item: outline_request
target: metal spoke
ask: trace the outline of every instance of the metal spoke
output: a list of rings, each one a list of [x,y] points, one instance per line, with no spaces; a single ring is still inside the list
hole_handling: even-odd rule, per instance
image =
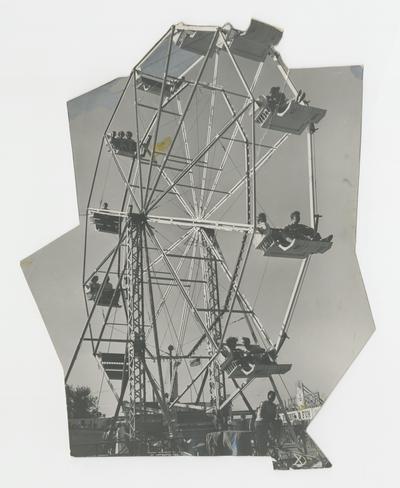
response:
[[[138,210],[140,211],[140,206],[136,198],[129,182],[125,175],[124,171],[123,171],[113,147],[107,135],[104,136],[104,137],[108,146],[110,150],[115,164],[120,175],[122,179],[125,184],[126,189],[128,190]]]
[[[163,256],[164,261],[166,264],[171,274],[174,278],[183,296],[188,303],[191,310],[197,322],[206,334],[211,342],[216,349],[217,347],[213,338],[209,332],[207,328],[199,314],[196,307],[187,293],[183,284],[172,265],[158,240],[153,231],[149,226],[149,234],[153,242],[160,250]]]
[[[240,125],[235,125],[233,132],[223,156],[220,167],[220,171],[217,173],[212,186],[212,191],[216,189],[223,170],[230,155],[231,150],[234,144],[236,136],[240,129]],[[263,63],[259,63],[258,67],[252,82],[251,89],[253,90],[258,81],[260,75],[262,71]],[[203,217],[209,207],[213,192],[210,192],[207,198],[206,203],[203,210]],[[245,114],[244,112],[243,114],[238,120],[239,124],[241,124]],[[226,94],[226,91],[222,92]]]
[[[236,121],[251,105],[251,103],[247,103],[239,112],[236,117],[233,117],[225,126],[218,135],[217,134],[207,146],[202,150],[198,154],[193,160],[179,175],[174,181],[173,184],[166,189],[161,196],[160,196],[146,209],[149,213],[162,199],[165,195],[169,193],[180,180],[186,175],[209,150],[220,138]]]
[[[181,125],[181,131],[184,144],[185,153],[188,163],[191,159],[190,150],[187,135],[186,128],[186,124],[184,120]],[[193,170],[189,171],[189,176],[193,201],[193,205],[195,210],[195,215],[198,216],[198,205],[196,196],[194,176],[193,175]],[[183,117],[182,105],[179,97],[177,97],[177,104],[179,115]],[[173,184],[172,179],[169,184],[171,185]],[[176,185],[175,188],[176,190]]]
[[[211,42],[206,55],[204,59],[195,82],[190,93],[189,98],[187,102],[186,107],[181,117],[176,131],[170,146],[167,151],[164,157],[162,164],[162,169],[164,169],[179,133],[182,124],[191,104],[193,98],[196,92],[197,87],[205,68],[209,58],[214,48],[216,40],[218,36],[218,31],[216,31]],[[158,177],[153,185],[153,189],[147,201],[147,207],[146,207],[148,211],[155,206],[158,200],[154,204],[150,205],[154,192],[158,184],[159,179]],[[171,186],[168,191],[172,188]]]
[[[230,271],[227,265],[224,257],[219,247],[217,247],[205,234],[205,238],[209,247],[211,251],[218,260],[222,269],[231,283],[233,280],[233,276]],[[273,348],[273,343],[266,332],[261,322],[254,312],[251,315],[251,319],[253,319],[264,341],[269,348]],[[236,288],[238,296],[240,300],[245,306],[246,310],[253,310],[250,304],[244,295],[236,285],[236,284],[232,285]]]
[[[225,204],[227,200],[231,198],[236,192],[240,190],[247,180],[246,176],[241,177],[237,183],[229,190],[227,195],[226,195],[213,206],[204,217],[204,219],[209,219],[210,216],[223,205]],[[284,134],[277,142],[264,156],[259,159],[255,165],[255,172],[253,167],[250,171],[250,175],[253,176],[256,171],[258,171],[272,156],[279,148],[288,138],[290,134]]]
[[[170,292],[173,288],[173,285],[174,281],[172,277],[171,280],[170,285],[168,285],[167,289],[162,296],[160,304],[157,310],[156,314],[157,318],[163,306],[165,306],[166,300],[167,299]],[[176,269],[178,273],[183,265],[184,261],[184,260],[192,245],[194,241],[195,237],[194,235],[191,240],[188,243],[185,249],[181,258],[178,263],[178,264]],[[189,232],[192,233],[192,230]],[[162,260],[162,255],[161,258]]]
[[[209,152],[208,150],[204,157],[204,166],[202,174],[201,190],[200,197],[200,201],[197,216],[198,217],[202,214],[203,210],[204,190],[206,184],[207,176],[207,169],[209,157]],[[211,141],[212,132],[214,117],[214,113],[216,93],[215,91],[212,91],[211,95],[209,116],[207,130],[207,134],[206,145],[209,145]],[[218,69],[219,53],[216,51],[215,58],[213,77],[213,85],[215,86],[217,83],[218,73]]]
[[[176,348],[177,354],[183,354],[182,349],[182,343],[184,339],[183,330],[184,324],[188,316],[190,309],[186,300],[183,305],[179,330],[177,339]],[[194,257],[195,257],[197,252],[198,238],[197,232],[194,236],[192,247],[192,259],[190,260],[189,269],[187,277],[188,280],[191,280],[193,276],[193,272],[195,261]]]
[[[162,112],[162,106],[164,95],[165,90],[166,80],[168,76],[169,66],[171,56],[171,52],[173,43],[173,38],[175,30],[174,25],[170,30],[170,36],[167,57],[164,70],[164,75],[163,77],[158,109],[156,117],[156,123],[154,136],[153,141],[153,145],[150,158],[150,166],[148,170],[148,174],[146,190],[144,200],[147,201],[148,194],[149,188],[151,184],[151,179],[152,167],[155,155],[155,151]]]

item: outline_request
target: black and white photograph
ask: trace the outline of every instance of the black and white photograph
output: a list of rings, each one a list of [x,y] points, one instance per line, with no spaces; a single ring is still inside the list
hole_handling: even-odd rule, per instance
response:
[[[330,462],[306,433],[307,426],[354,357],[371,335],[374,327],[354,252],[359,162],[363,70],[361,66],[289,70],[278,50],[283,31],[254,18],[245,32],[228,25],[211,27],[175,24],[145,53],[128,78],[119,78],[68,102],[68,110],[81,225],[21,263],[65,370],[70,447],[72,456],[155,455],[269,455],[279,470],[330,466]]]
[[[396,434],[388,414],[397,402],[395,353],[386,352],[399,339],[386,330],[379,338],[379,320],[395,323],[395,290],[385,276],[398,276],[395,190],[396,166],[386,155],[396,146],[396,137],[382,136],[396,131],[391,118],[367,115],[373,102],[378,110],[396,113],[396,75],[390,73],[400,39],[398,22],[374,33],[378,39],[391,38],[391,50],[382,46],[381,70],[375,75],[364,58],[340,50],[333,56],[297,60],[292,52],[305,52],[319,42],[293,28],[304,18],[277,17],[271,9],[250,8],[255,1],[232,12],[227,7],[221,15],[194,5],[190,15],[181,15],[178,10],[156,18],[148,31],[140,24],[141,10],[126,7],[133,20],[129,38],[135,49],[115,43],[112,50],[124,60],[123,67],[100,76],[90,73],[91,60],[84,61],[74,76],[86,78],[84,87],[64,97],[63,131],[55,136],[63,149],[62,165],[58,159],[51,119],[38,111],[28,175],[21,168],[19,178],[32,180],[32,189],[20,195],[23,214],[10,210],[28,241],[22,238],[15,263],[28,313],[36,313],[35,323],[45,343],[38,348],[30,332],[17,342],[5,328],[5,344],[11,344],[8,369],[15,361],[24,378],[15,388],[20,400],[13,400],[3,415],[16,425],[25,421],[16,414],[23,404],[42,406],[43,418],[29,412],[26,421],[43,436],[52,429],[49,419],[55,405],[64,430],[54,430],[48,445],[64,463],[79,463],[80,469],[116,470],[116,462],[155,474],[167,461],[183,484],[189,476],[185,462],[203,463],[212,457],[251,476],[253,463],[263,463],[266,476],[287,471],[321,472],[315,480],[332,487],[343,460],[330,448],[329,437],[336,434],[344,451],[368,449],[367,473],[379,455],[388,464],[395,451],[382,439]],[[64,227],[63,213],[56,209],[65,183],[62,166],[69,171],[74,226]],[[46,178],[35,179],[35,165],[41,149],[50,152],[53,168]],[[326,421],[333,396],[340,394],[342,379],[354,393],[343,400],[344,407]],[[23,350],[40,360],[45,349],[54,359],[43,363],[43,377]],[[386,181],[365,179],[364,158]],[[59,223],[51,238],[41,240],[40,229],[55,220]],[[35,436],[24,439],[15,426],[19,446],[35,450]],[[356,380],[350,367],[358,356],[369,366],[360,366]],[[71,24],[71,51],[88,49],[83,41],[75,42]],[[55,374],[53,394],[45,378],[49,367]],[[108,5],[111,24],[124,13]],[[53,186],[52,200],[41,195],[41,187]],[[354,45],[358,46],[357,32],[365,32],[354,20]],[[374,144],[369,153],[365,148],[365,133]],[[370,210],[360,214],[360,203],[368,200]],[[357,470],[347,453],[347,470]],[[375,251],[367,258],[360,243]],[[323,436],[313,431],[314,424],[323,426]],[[99,55],[99,62],[108,65],[108,55]],[[28,165],[22,146],[19,159]],[[333,27],[327,24],[326,36],[332,36]],[[365,262],[374,273],[364,275]],[[320,25],[317,34],[325,42]],[[5,443],[15,444],[8,434]]]

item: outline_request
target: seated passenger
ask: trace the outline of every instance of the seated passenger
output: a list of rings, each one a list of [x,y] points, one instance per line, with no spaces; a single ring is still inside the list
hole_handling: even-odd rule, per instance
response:
[[[242,344],[246,352],[253,354],[261,354],[266,352],[264,348],[263,348],[257,344],[251,344],[250,338],[246,337],[242,337]]]
[[[119,292],[118,288],[114,288],[108,276],[104,281],[103,287],[99,303],[104,306],[120,307],[119,303]]]
[[[105,283],[103,288],[103,292],[108,293],[112,293],[113,289],[114,290],[109,277],[108,277],[105,279]]]
[[[117,135],[115,131],[113,131],[112,136],[111,142],[113,147],[115,151],[119,151],[122,150],[123,146],[123,140],[125,136],[125,134],[123,131],[119,131]]]
[[[101,219],[101,230],[105,232],[113,232],[115,227],[115,224],[114,217],[110,215],[106,215],[104,212],[103,215]],[[110,210],[108,202],[104,202],[101,210],[107,212],[108,214]]]
[[[240,359],[240,352],[237,348],[238,339],[235,337],[229,337],[226,339],[226,343],[225,343],[231,354],[233,359]]]
[[[333,238],[332,234],[323,239],[321,238],[320,234],[313,229],[313,228],[300,223],[300,211],[295,211],[290,215],[292,223],[282,229],[276,228],[271,228],[267,222],[265,213],[259,213],[257,221],[257,230],[262,234],[266,234],[278,245],[282,247],[288,247],[292,241],[296,239],[326,242],[331,242]]]
[[[269,226],[268,227],[266,216],[266,214],[262,212],[258,214],[257,221],[257,230],[262,234],[266,234]]]
[[[141,145],[140,153],[140,157],[144,158],[148,153],[150,155],[149,147],[152,137],[151,135],[148,135],[146,139]]]
[[[268,96],[262,95],[255,101],[260,108],[264,107],[270,112],[281,114],[287,109],[290,102],[287,98],[283,92],[281,92],[279,87],[272,87]]]
[[[261,95],[257,98],[256,102],[257,104],[260,108],[262,107],[266,107],[268,103],[267,97],[265,95]]]
[[[285,111],[288,106],[289,101],[283,92],[281,92],[279,87],[272,87],[267,98],[269,105],[268,109],[279,114]]]
[[[247,358],[250,363],[253,362],[257,364],[271,364],[271,360],[266,350],[257,344],[251,344],[249,337],[242,337],[242,342],[245,352]]]
[[[304,240],[309,240],[329,242],[333,239],[333,235],[330,235],[322,240],[320,234],[313,229],[313,228],[303,224],[300,224],[300,212],[296,210],[290,214],[291,223],[283,229],[283,233],[285,237],[290,239],[294,239],[298,238]]]
[[[133,156],[136,152],[136,141],[132,140],[133,134],[131,131],[127,131],[126,134],[126,138],[125,141],[124,139],[123,150],[130,153],[132,153]]]
[[[88,288],[88,300],[95,300],[96,297],[100,287],[100,284],[98,283],[99,279],[97,275],[93,276],[88,285],[85,286]]]
[[[258,214],[257,223],[257,229],[260,233],[270,237],[274,243],[276,243],[281,246],[286,247],[290,246],[290,242],[285,237],[281,229],[271,228],[267,222],[266,214],[262,212]]]
[[[112,131],[108,136],[110,140],[112,146],[114,150],[118,152],[121,151],[129,153],[135,156],[137,147],[136,142],[133,138],[133,134],[130,130],[125,133],[124,131],[115,132],[117,131]]]
[[[254,369],[254,363],[252,366],[249,362],[244,353],[237,348],[238,339],[235,337],[229,337],[226,341],[226,345],[228,348],[230,353],[233,360],[239,362],[243,372],[247,375],[251,373]]]
[[[121,140],[124,136],[125,135],[124,132],[121,131],[117,133],[116,131],[112,131],[112,132],[108,134],[109,139],[112,147],[114,150],[115,151],[119,151],[121,148]]]

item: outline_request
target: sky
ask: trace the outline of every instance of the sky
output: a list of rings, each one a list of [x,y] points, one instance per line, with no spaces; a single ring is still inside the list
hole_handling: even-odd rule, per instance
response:
[[[289,393],[294,394],[296,382],[301,379],[311,390],[320,391],[326,398],[375,329],[354,250],[355,245],[362,105],[362,66],[290,70],[290,74],[296,86],[305,90],[313,105],[327,109],[327,114],[319,126],[315,141],[318,209],[323,216],[320,223],[320,233],[334,235],[334,245],[328,253],[313,257],[292,322],[288,339],[279,360],[293,364],[292,370],[284,376]],[[85,322],[85,310],[81,284],[82,276],[84,230],[81,217],[81,225],[25,259],[22,267],[63,367],[67,367]],[[101,137],[126,82],[126,78],[119,78],[69,102],[68,107],[79,211],[83,218]],[[257,209],[265,210],[274,225],[283,226],[288,223],[290,211],[301,210],[304,223],[308,217],[307,156],[306,139],[304,135],[291,137],[257,175]],[[254,248],[250,253],[243,279],[242,291],[250,301],[269,334],[276,340],[299,265],[298,261],[264,257]],[[102,151],[92,204],[108,201],[114,204],[122,189],[118,173],[110,163],[110,155]],[[89,385],[96,394],[101,389],[101,376],[88,345],[84,347],[71,376],[71,383]],[[113,236],[99,235],[90,227],[88,245],[88,268],[96,264],[113,243]],[[217,212],[215,218],[241,222],[241,194],[234,204]],[[238,238],[221,232],[216,235],[223,250],[231,261],[238,247]],[[262,94],[279,79],[266,65],[255,90]],[[264,380],[256,380],[249,389],[249,397],[256,405],[264,396],[268,386]],[[117,118],[115,129],[123,128],[133,120],[129,104],[124,104]],[[106,413],[112,412],[113,398],[105,385],[99,407]],[[221,191],[230,187],[234,172],[227,171],[219,185]],[[280,133],[259,134],[265,144],[277,141]],[[201,116],[202,98],[196,101],[201,124],[200,131],[204,131],[207,113]],[[188,124],[193,154],[199,143],[194,136],[195,126]],[[168,135],[172,121],[166,119],[162,125],[160,139]],[[250,80],[255,68],[249,63],[243,63],[242,68]],[[163,207],[164,214],[174,214],[178,207],[171,202]],[[215,124],[222,125],[226,117],[221,104]],[[213,159],[220,160],[225,149],[221,147],[212,152]],[[195,340],[199,333],[196,329],[192,336],[188,332],[188,342]],[[226,79],[232,78],[232,72],[224,65]],[[146,126],[147,117],[143,116],[140,131]],[[239,107],[240,99],[234,99],[235,108]],[[239,324],[236,334],[241,335],[243,330]],[[239,149],[235,147],[232,153],[234,159]],[[205,107],[209,96],[203,93]],[[168,344],[168,334],[163,347]],[[190,190],[181,193],[188,196]]]

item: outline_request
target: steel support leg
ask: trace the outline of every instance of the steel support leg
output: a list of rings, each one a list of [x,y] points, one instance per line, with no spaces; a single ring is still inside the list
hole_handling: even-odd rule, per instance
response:
[[[127,247],[127,269],[126,274],[128,321],[128,373],[129,395],[129,413],[128,417],[129,429],[129,434],[134,454],[141,454],[144,442],[144,434],[141,430],[138,420],[141,415],[142,424],[145,413],[146,388],[144,363],[145,341],[143,295],[143,240],[144,224],[131,215],[128,226]]]
[[[217,261],[203,237],[201,249],[203,273],[206,282],[204,286],[206,307],[208,310],[206,314],[206,321],[207,327],[212,335],[216,344],[220,344],[222,335],[222,327],[220,313],[220,303],[217,268]],[[216,360],[210,364],[209,369],[210,403],[218,409],[225,399],[226,395],[225,379],[224,374]],[[207,341],[208,356],[212,357],[214,352],[212,343]],[[214,237],[214,231],[207,230],[207,232],[212,240]]]

